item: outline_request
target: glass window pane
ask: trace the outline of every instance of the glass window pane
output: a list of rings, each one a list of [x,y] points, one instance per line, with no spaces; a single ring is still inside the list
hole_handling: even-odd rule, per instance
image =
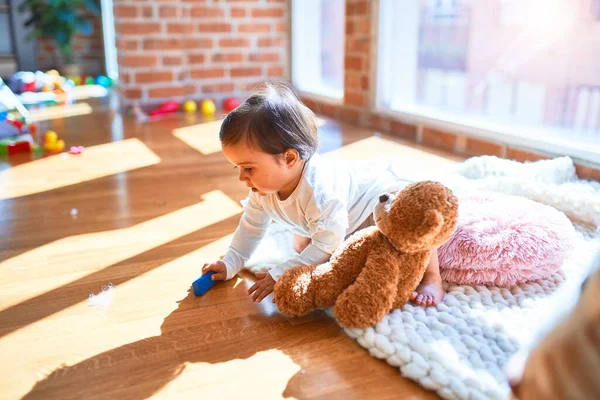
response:
[[[600,147],[600,0],[380,0],[378,95],[378,106],[399,111],[424,115],[501,132],[538,138],[557,138]]]
[[[343,97],[343,88],[345,9],[345,0],[293,0],[292,5],[292,80],[296,87],[303,91],[338,98]]]

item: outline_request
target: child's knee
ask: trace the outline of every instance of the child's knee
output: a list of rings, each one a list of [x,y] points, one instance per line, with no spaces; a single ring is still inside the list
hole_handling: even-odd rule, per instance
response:
[[[293,246],[295,251],[299,253],[301,253],[310,244],[311,240],[310,238],[302,236],[295,234],[293,240]]]

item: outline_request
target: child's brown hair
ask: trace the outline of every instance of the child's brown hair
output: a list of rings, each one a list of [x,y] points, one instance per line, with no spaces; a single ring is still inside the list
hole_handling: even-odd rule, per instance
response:
[[[258,91],[253,94],[242,104],[227,115],[221,126],[219,137],[223,146],[232,145],[242,141],[269,154],[278,155],[282,154],[288,149],[295,149],[303,160],[309,159],[316,151],[318,146],[316,118],[313,112],[303,104],[290,87],[284,84],[273,85],[267,83]]]

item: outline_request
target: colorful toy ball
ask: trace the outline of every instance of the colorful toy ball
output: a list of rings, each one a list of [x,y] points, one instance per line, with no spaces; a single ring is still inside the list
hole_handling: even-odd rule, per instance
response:
[[[183,110],[187,113],[195,113],[197,110],[197,105],[195,101],[191,100],[186,100],[183,105]]]
[[[96,79],[96,84],[106,88],[110,87],[110,85],[111,83],[109,78],[105,76],[101,75],[99,75]]]
[[[228,113],[232,111],[240,105],[240,101],[236,98],[228,98],[223,101],[223,110],[227,113]]]
[[[86,76],[85,83],[87,85],[93,85],[95,84],[95,80],[92,76],[88,76],[87,78]]]
[[[213,100],[209,99],[207,99],[202,101],[201,106],[201,110],[203,115],[206,116],[213,116],[216,111],[216,106]]]

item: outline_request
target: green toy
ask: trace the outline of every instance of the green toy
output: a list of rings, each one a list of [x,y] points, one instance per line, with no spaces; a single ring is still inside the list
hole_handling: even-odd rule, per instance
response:
[[[3,156],[8,155],[8,146],[12,141],[13,140],[9,140],[5,139],[6,140],[0,140],[0,156]]]

